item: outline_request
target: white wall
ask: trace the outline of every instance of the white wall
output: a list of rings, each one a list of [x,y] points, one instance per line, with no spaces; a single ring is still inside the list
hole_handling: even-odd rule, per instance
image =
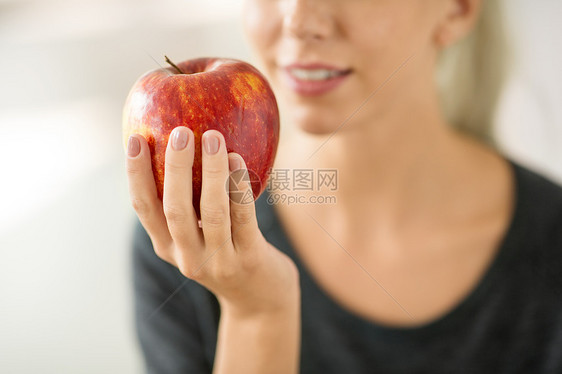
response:
[[[562,25],[559,20],[562,15],[562,2],[555,0],[530,1],[526,0],[505,0],[508,20],[513,41],[515,74],[509,85],[499,114],[498,137],[507,152],[525,164],[562,183]]]
[[[141,365],[133,330],[129,260],[131,226],[134,216],[128,200],[121,135],[121,109],[129,89],[140,74],[158,66],[152,57],[163,64],[164,53],[176,61],[205,55],[248,58],[237,20],[239,3],[229,0],[189,0],[145,1],[119,0],[0,1],[0,158],[2,162],[0,192],[0,373],[139,373]]]
[[[128,259],[129,239],[133,214],[128,202],[120,128],[121,107],[130,86],[141,73],[157,66],[150,56],[162,62],[164,53],[177,60],[206,55],[248,58],[237,21],[240,2],[233,0],[165,0],[74,0],[14,1],[0,0],[0,158],[2,163],[0,193],[0,373],[132,373],[140,371],[140,360],[132,330]],[[513,157],[537,168],[562,181],[562,72],[561,25],[556,21],[562,13],[562,3],[555,0],[541,0],[540,4],[526,0],[509,0],[509,17],[517,42],[518,70],[503,103],[498,131],[502,145]]]

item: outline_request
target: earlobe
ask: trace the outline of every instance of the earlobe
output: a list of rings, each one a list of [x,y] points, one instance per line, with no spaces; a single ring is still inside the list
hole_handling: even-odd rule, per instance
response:
[[[436,34],[435,38],[436,46],[440,48],[444,48],[448,46],[451,42],[451,35],[450,30],[446,27],[442,27]]]
[[[454,29],[454,20],[450,19],[446,19],[440,26],[436,28],[434,36],[434,42],[436,47],[441,49],[447,47],[454,42],[454,38],[455,34]]]
[[[478,17],[481,3],[481,0],[450,0],[450,5],[445,15],[443,22],[437,29],[435,35],[435,42],[437,47],[444,48],[454,43],[465,35],[469,33]]]
[[[458,20],[459,16],[462,15],[463,10],[465,1],[461,0],[448,0],[447,3],[446,8],[442,11],[440,23],[435,30],[434,36],[434,40],[436,47],[441,48],[445,48],[451,44],[452,36],[452,31],[451,29]]]

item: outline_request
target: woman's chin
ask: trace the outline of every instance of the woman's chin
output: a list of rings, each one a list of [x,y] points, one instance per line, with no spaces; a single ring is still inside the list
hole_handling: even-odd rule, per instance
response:
[[[318,115],[304,115],[302,116],[293,116],[292,121],[293,126],[300,131],[309,135],[320,136],[332,134],[339,126],[339,124],[335,122],[333,118],[322,118],[326,116]]]
[[[299,127],[301,131],[305,133],[310,135],[321,136],[330,134],[334,131],[326,126],[322,126],[317,124],[299,124]]]

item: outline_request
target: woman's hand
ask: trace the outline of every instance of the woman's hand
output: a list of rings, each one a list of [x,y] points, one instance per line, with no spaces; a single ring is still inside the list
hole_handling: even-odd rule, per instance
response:
[[[163,202],[158,198],[152,170],[148,145],[142,135],[133,135],[129,140],[127,163],[130,195],[134,209],[152,241],[156,254],[162,259],[174,265],[187,277],[197,281],[215,294],[223,311],[235,316],[273,315],[287,308],[293,310],[299,301],[298,273],[294,264],[290,259],[267,242],[258,228],[254,203],[237,203],[230,199],[225,187],[231,171],[241,169],[247,173],[245,163],[241,156],[235,153],[227,154],[224,137],[216,130],[206,131],[202,139],[202,187],[200,207],[201,215],[201,229],[192,202],[192,169],[194,157],[194,136],[191,130],[183,126],[172,130],[166,152]],[[251,189],[250,183],[245,183],[244,191]]]

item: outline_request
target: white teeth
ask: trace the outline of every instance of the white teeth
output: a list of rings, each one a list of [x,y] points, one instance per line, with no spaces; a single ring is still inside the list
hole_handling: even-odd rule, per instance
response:
[[[317,81],[326,80],[338,76],[342,75],[342,73],[338,71],[334,70],[320,69],[307,69],[291,68],[290,72],[293,76],[300,80]]]

